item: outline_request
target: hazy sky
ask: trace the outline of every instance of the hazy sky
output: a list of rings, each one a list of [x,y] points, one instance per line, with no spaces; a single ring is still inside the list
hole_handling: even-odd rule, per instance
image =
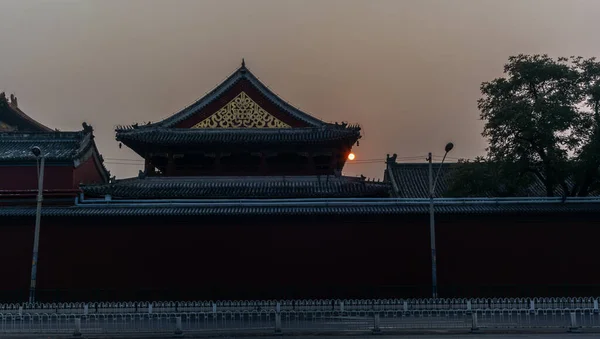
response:
[[[125,165],[121,159],[140,159],[126,148],[119,149],[114,137],[114,125],[160,120],[190,104],[216,85],[238,67],[243,56],[254,74],[288,102],[326,121],[345,121],[362,124],[364,136],[355,152],[358,159],[381,159],[380,163],[346,165],[345,174],[382,177],[385,153],[397,153],[399,158],[418,157],[423,160],[429,150],[440,156],[447,140],[456,143],[451,157],[473,157],[484,153],[485,142],[480,135],[482,127],[476,106],[480,83],[501,75],[503,65],[509,56],[520,53],[547,53],[553,56],[599,56],[600,1],[596,0],[338,0],[236,0],[132,0],[60,1],[0,0],[0,90],[18,95],[20,107],[32,117],[49,126],[63,130],[80,130],[84,120],[94,126],[98,145],[113,175],[123,177],[136,175],[142,165]]]

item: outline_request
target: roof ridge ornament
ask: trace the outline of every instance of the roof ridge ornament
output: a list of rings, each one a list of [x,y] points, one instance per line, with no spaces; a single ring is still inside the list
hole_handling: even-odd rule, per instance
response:
[[[245,65],[245,60],[243,57],[242,60],[241,67],[243,68],[247,67]]]
[[[83,122],[82,125],[83,131],[87,133],[92,133],[93,131],[93,127],[90,125],[86,123],[88,122]]]
[[[386,162],[387,164],[391,164],[396,163],[397,155],[395,152],[390,158],[390,156],[388,153],[386,157]]]

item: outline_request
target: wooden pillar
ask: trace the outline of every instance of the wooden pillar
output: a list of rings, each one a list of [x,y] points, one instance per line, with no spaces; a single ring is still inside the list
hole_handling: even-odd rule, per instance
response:
[[[222,173],[221,158],[221,152],[216,152],[215,159],[215,172],[218,176],[219,175]]]
[[[154,167],[152,164],[151,158],[151,154],[147,153],[146,153],[145,158],[145,162],[144,173],[145,171],[146,175],[150,175],[154,174]]]
[[[266,160],[266,156],[265,152],[261,152],[260,168],[259,170],[262,175],[266,175],[268,171],[267,161]]]
[[[307,170],[308,174],[312,174],[313,175],[317,173],[316,168],[316,166],[314,160],[314,153],[311,151],[312,152],[308,152],[308,162],[307,166],[308,166]]]
[[[337,169],[338,160],[339,152],[338,150],[334,150],[331,155],[330,161],[330,165],[329,163],[330,168],[328,172],[334,174]]]
[[[174,164],[173,153],[171,152],[169,152],[167,156],[167,167],[165,175],[169,176],[173,176],[174,174],[175,168]]]

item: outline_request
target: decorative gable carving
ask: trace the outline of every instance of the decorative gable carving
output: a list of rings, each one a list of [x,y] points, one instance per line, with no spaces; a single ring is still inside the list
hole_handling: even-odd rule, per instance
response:
[[[241,93],[219,110],[202,121],[193,126],[192,128],[290,128],[291,126],[276,118],[261,107],[248,96],[245,92]]]

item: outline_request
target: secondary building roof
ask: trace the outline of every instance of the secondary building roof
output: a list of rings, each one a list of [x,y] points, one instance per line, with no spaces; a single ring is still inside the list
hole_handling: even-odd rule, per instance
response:
[[[72,165],[77,168],[84,162],[93,157],[105,180],[108,181],[109,175],[108,171],[104,166],[102,157],[99,153],[95,143],[92,127],[84,123],[83,130],[75,132],[49,131],[51,132],[23,132],[19,131],[7,132],[0,132],[0,163],[16,164],[26,162],[36,161],[30,150],[35,146],[39,147],[44,155],[47,162],[67,163]]]
[[[229,198],[252,199],[295,198],[330,198],[353,197],[389,197],[391,187],[386,183],[371,181],[356,177],[339,177],[322,175],[324,176],[254,176],[240,177],[236,176],[224,177],[151,177],[126,179],[107,184],[81,186],[84,194],[91,197],[103,197],[109,194],[112,199],[222,199]]]
[[[386,167],[384,176],[386,182],[389,182],[393,189],[393,196],[400,198],[429,198],[429,167],[428,163],[398,163],[394,161],[388,161]],[[433,163],[433,175],[435,176],[439,169],[439,175],[435,190],[435,197],[448,197],[448,194],[452,178],[452,173],[461,163]],[[527,197],[542,197],[546,196],[546,189],[542,181],[535,176],[532,176],[532,181],[530,185],[524,187],[514,196]],[[562,189],[557,186],[555,196],[562,196]],[[494,192],[488,192],[480,196],[484,197],[494,197]]]

